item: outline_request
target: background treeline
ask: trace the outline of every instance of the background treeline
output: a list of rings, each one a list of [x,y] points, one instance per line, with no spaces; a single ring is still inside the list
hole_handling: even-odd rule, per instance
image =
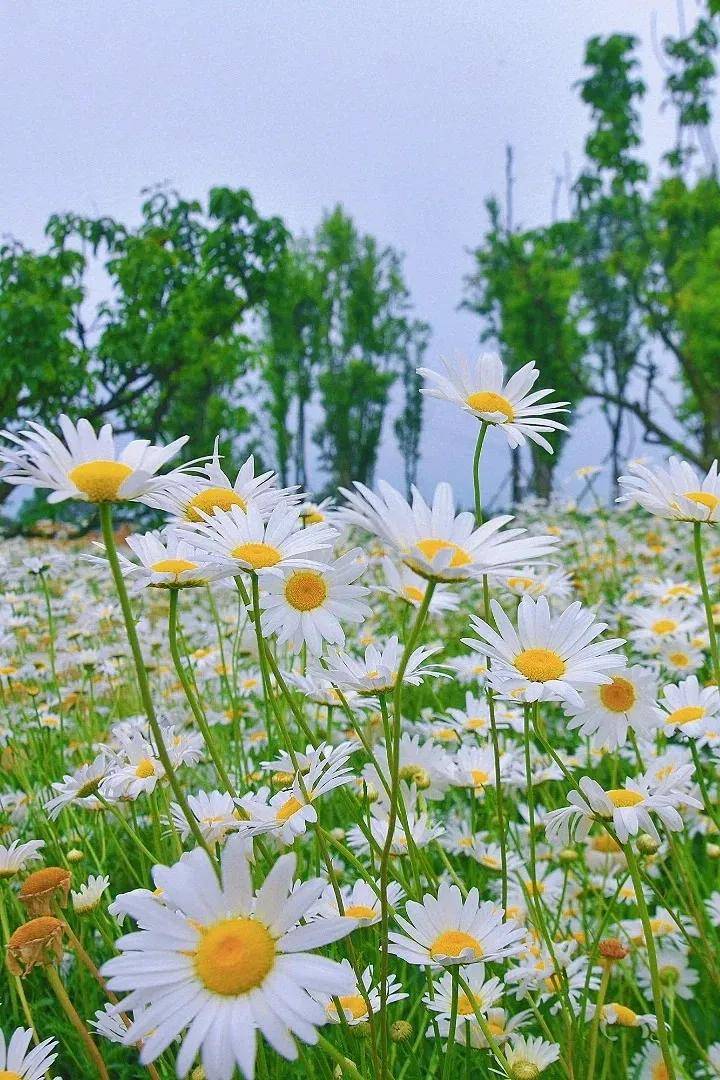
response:
[[[410,485],[416,474],[422,418],[417,367],[428,344],[429,328],[413,312],[399,253],[360,232],[340,206],[325,216],[312,236],[293,236],[280,218],[261,216],[246,189],[214,188],[203,204],[162,188],[148,192],[137,225],[67,213],[49,218],[43,251],[31,250],[13,239],[0,245],[0,426],[16,428],[26,419],[49,419],[62,410],[153,440],[191,433],[187,457],[206,453],[217,433],[230,464],[254,449],[262,465],[277,468],[281,481],[330,491],[354,478],[372,483],[383,428],[392,423]],[[588,41],[579,92],[590,113],[584,166],[578,177],[557,179],[551,225],[527,230],[514,223],[512,210],[513,154],[508,151],[506,200],[488,199],[489,229],[473,255],[461,305],[480,317],[480,338],[498,346],[511,370],[532,359],[543,369],[543,382],[576,407],[586,398],[596,402],[608,425],[612,475],[621,471],[631,419],[646,438],[703,465],[720,453],[720,188],[717,158],[710,131],[720,29],[720,0],[711,0],[692,27],[658,43],[666,109],[673,110],[675,136],[654,179],[643,157],[639,107],[646,92],[634,37],[618,35]],[[556,455],[513,454],[510,496],[514,502],[529,492],[548,497],[565,436],[555,438]],[[48,512],[40,496],[21,508],[25,522]],[[0,483],[0,503],[9,493]]]
[[[591,114],[583,169],[575,180],[557,179],[552,224],[529,230],[514,227],[512,216],[512,153],[508,152],[508,189],[503,210],[496,199],[487,200],[490,228],[474,255],[474,269],[466,282],[464,305],[484,319],[483,338],[495,340],[512,369],[533,358],[543,370],[543,380],[576,408],[585,398],[596,402],[610,431],[610,463],[613,477],[620,472],[629,417],[635,418],[647,442],[659,444],[703,466],[720,454],[720,191],[717,156],[710,131],[720,28],[717,0],[701,12],[694,27],[656,45],[664,81],[664,108],[674,114],[674,140],[662,159],[659,178],[651,183],[649,165],[643,159],[639,108],[647,89],[637,61],[637,39],[622,35],[590,39],[585,50],[585,75],[577,87]],[[555,440],[556,455],[532,454],[527,471],[517,454],[512,461],[512,497],[515,502],[526,490],[548,497],[564,436]],[[569,196],[569,214],[560,220],[556,210],[562,194]]]

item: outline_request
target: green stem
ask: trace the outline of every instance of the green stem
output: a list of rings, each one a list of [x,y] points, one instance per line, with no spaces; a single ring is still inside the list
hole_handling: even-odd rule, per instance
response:
[[[225,790],[235,801],[237,794],[225,768],[212,732],[191,684],[181,658],[177,643],[179,589],[170,589],[169,616],[169,636],[170,650],[174,665],[187,699],[212,759],[216,772]]]
[[[594,1076],[598,1040],[599,1026],[610,977],[611,965],[606,960],[595,1005],[595,1010],[592,1021],[589,1043],[589,1052],[588,1077]]]
[[[701,529],[703,523],[695,522],[693,526],[694,534],[694,550],[698,577],[701,589],[710,644],[714,681],[720,687],[720,657],[712,610],[712,604],[707,582],[704,566]]]
[[[481,494],[480,473],[480,463],[484,441],[487,433],[488,427],[487,422],[482,421],[476,442],[473,463],[473,475],[474,497],[475,515],[477,526],[483,524],[483,514]]]
[[[100,517],[104,543],[116,590],[119,598],[125,626],[133,657],[141,700],[154,738],[158,755],[175,797],[199,846],[205,850],[213,866],[217,869],[209,848],[203,836],[196,818],[190,808],[176,775],[165,744],[152,699],[147,672],[141,650],[136,627],[116,548],[112,517],[112,503],[99,503]]]
[[[96,1071],[101,1080],[109,1080],[109,1075],[102,1057],[97,1047],[79,1016],[66,992],[57,970],[51,965],[47,965],[45,971],[50,985],[56,996],[61,1007],[78,1034],[90,1059],[93,1063]]]
[[[638,909],[643,929],[648,957],[648,966],[650,973],[653,999],[657,1020],[657,1034],[667,1074],[669,1080],[675,1080],[675,1068],[669,1045],[665,1021],[662,991],[658,969],[656,949],[648,911],[644,896],[639,870],[635,854],[629,842],[623,846],[635,892]]]
[[[458,1011],[459,981],[459,969],[457,964],[451,970],[451,1008],[447,1042],[444,1058],[442,1074],[442,1080],[448,1080],[449,1074],[450,1062],[453,1055]]]

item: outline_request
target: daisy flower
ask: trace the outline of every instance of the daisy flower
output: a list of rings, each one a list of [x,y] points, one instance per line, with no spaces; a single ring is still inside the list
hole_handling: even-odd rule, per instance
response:
[[[77,892],[71,890],[71,898],[73,909],[77,914],[86,914],[98,907],[103,895],[110,885],[110,878],[106,876],[96,876],[90,875],[87,882],[82,884]]]
[[[458,887],[442,882],[439,887],[437,897],[427,893],[421,902],[408,901],[406,905],[406,919],[396,914],[395,919],[404,932],[389,931],[389,951],[409,963],[434,968],[485,961],[499,960],[516,955],[520,950],[525,931],[513,922],[503,922],[503,910],[489,900],[480,905],[477,888],[472,887],[464,901]]]
[[[639,607],[632,608],[629,614],[633,627],[629,635],[630,640],[643,647],[657,651],[665,647],[670,643],[674,644],[676,638],[691,636],[699,629],[700,622],[696,614],[676,605],[645,608]]]
[[[93,762],[82,765],[74,774],[66,774],[61,782],[52,782],[52,789],[57,793],[43,805],[51,820],[56,820],[63,808],[70,805],[77,805],[87,808],[100,807],[99,803],[95,796],[108,771],[108,758],[104,751],[96,756]]]
[[[363,658],[359,659],[337,650],[330,651],[326,659],[326,668],[312,669],[312,674],[327,679],[341,691],[351,690],[361,695],[374,696],[380,693],[391,693],[396,685],[403,649],[399,642],[398,637],[394,635],[382,646],[367,645]],[[426,664],[429,658],[441,651],[440,647],[419,646],[410,655],[403,676],[403,684],[418,685],[427,677],[447,678],[445,673]]]
[[[367,1022],[371,1017],[380,1013],[382,1000],[379,987],[373,984],[373,971],[370,965],[362,973],[360,983],[356,982],[352,967],[345,958],[341,963],[355,983],[353,992],[334,999],[327,994],[314,995],[326,1011],[328,1019],[331,1023],[341,1023],[343,1019],[351,1027]],[[386,980],[386,1004],[388,1005],[408,997],[392,973]],[[338,1002],[342,1011],[342,1019],[337,1006]]]
[[[628,667],[613,675],[609,683],[589,687],[583,691],[581,707],[575,703],[567,703],[563,706],[569,718],[568,730],[578,730],[582,737],[591,738],[596,749],[604,746],[611,751],[625,745],[629,728],[642,735],[650,732],[657,726],[656,705],[657,681],[653,672],[638,665]]]
[[[442,799],[452,780],[452,770],[451,761],[446,752],[431,739],[421,742],[420,737],[402,733],[399,746],[399,779],[413,785],[428,800]],[[376,748],[375,757],[379,771],[375,764],[367,764],[363,770],[363,776],[369,787],[377,791],[381,801],[387,801],[387,789],[390,785],[391,773],[386,745],[382,745]]]
[[[34,1035],[32,1028],[17,1027],[7,1042],[1,1028],[0,1031],[0,1075],[6,1076],[11,1080],[43,1080],[57,1057],[57,1040],[53,1038],[46,1039],[29,1050]]]
[[[395,856],[407,856],[410,839],[414,849],[421,850],[444,833],[444,826],[432,821],[427,813],[408,809],[407,814],[407,833],[404,824],[396,820],[392,836],[391,854]],[[382,850],[386,842],[389,824],[387,804],[376,803],[371,806],[370,831],[375,849]],[[352,849],[366,854],[370,852],[370,844],[364,831],[354,825],[347,833],[348,846]],[[405,798],[406,806],[409,800],[413,805],[415,800]]]
[[[552,615],[546,598],[542,597],[536,601],[526,595],[520,602],[517,615],[518,627],[517,632],[500,605],[494,599],[491,604],[497,630],[475,616],[471,616],[471,624],[481,640],[463,639],[471,648],[488,654],[492,659],[491,682],[502,693],[531,702],[541,700],[563,700],[582,705],[578,687],[610,683],[609,672],[625,665],[625,659],[621,654],[609,655],[625,643],[620,638],[596,641],[608,625],[596,621],[593,613],[583,609],[580,602],[574,602],[558,616]]]
[[[137,895],[130,906],[141,929],[117,942],[122,955],[108,961],[102,968],[110,989],[128,995],[119,1003],[122,1010],[136,1009],[136,1017],[125,1037],[126,1046],[144,1040],[140,1055],[142,1065],[153,1061],[182,1035],[182,1045],[175,1061],[178,1077],[185,1078],[199,1052],[207,1080],[229,1080],[236,1066],[248,1080],[254,1075],[257,1029],[278,1054],[289,1060],[297,1060],[296,1037],[309,1044],[317,1042],[317,1027],[328,1021],[327,1013],[313,995],[351,995],[356,988],[354,978],[343,965],[307,951],[343,938],[352,927],[346,919],[323,919],[304,925],[299,921],[321,893],[326,882],[318,877],[294,888],[295,854],[286,854],[276,861],[258,892],[254,892],[250,874],[249,849],[242,839],[232,836],[223,850],[221,884],[205,851],[196,848],[171,867],[154,867],[153,876],[164,902]]]
[[[656,714],[659,723],[668,734],[676,731],[691,736],[702,727],[703,723],[717,718],[720,711],[720,691],[716,686],[701,687],[696,675],[692,675],[676,685],[665,686]]]
[[[473,363],[463,357],[452,360],[443,360],[444,375],[422,366],[417,371],[432,384],[422,389],[423,394],[450,402],[471,413],[484,423],[499,426],[512,448],[523,445],[526,437],[553,454],[553,449],[542,434],[556,430],[567,430],[565,425],[551,418],[554,414],[567,411],[567,402],[548,402],[544,400],[552,393],[552,389],[531,391],[540,374],[534,362],[527,363],[505,381],[504,365],[496,353],[484,353]]]
[[[342,646],[346,640],[341,621],[361,623],[371,614],[371,610],[363,600],[369,590],[354,583],[364,572],[366,563],[360,548],[356,548],[334,560],[329,552],[318,552],[315,556],[316,567],[312,568],[294,569],[280,576],[268,575],[264,578],[260,599],[262,628],[265,635],[276,635],[279,645],[289,644],[293,651],[298,652],[305,644],[312,655],[321,656],[324,642]]]
[[[663,518],[693,522],[717,523],[720,519],[720,478],[717,459],[703,478],[692,465],[675,457],[670,457],[667,468],[636,463],[632,466],[628,475],[620,476],[619,483],[624,490],[618,501],[638,504],[652,514]]]
[[[155,531],[127,537],[125,542],[136,558],[136,563],[120,553],[119,559],[123,575],[139,587],[168,588],[182,588],[203,586],[217,579],[230,576],[236,572],[236,564],[228,559],[208,557],[207,553],[193,546],[186,537],[171,528],[161,533]],[[84,556],[89,561],[105,563],[105,559],[92,556]],[[103,544],[96,544],[100,548],[104,550]]]
[[[608,1026],[615,1026],[630,1028],[641,1028],[644,1034],[657,1031],[657,1017],[653,1014],[638,1014],[626,1005],[616,1002],[606,1004],[602,1008],[600,1018],[600,1025],[603,1030]],[[595,1014],[596,1006],[591,1002],[587,1007],[585,1015],[586,1020],[591,1021]]]
[[[153,792],[158,782],[164,775],[164,769],[152,745],[141,733],[136,731],[122,739],[122,751],[115,756],[114,760],[101,785],[101,792],[106,798],[136,800],[141,794]]]
[[[357,926],[367,927],[381,922],[381,906],[380,897],[366,881],[358,880],[352,887],[344,886],[340,888],[343,909],[342,913],[343,917],[353,920]],[[341,914],[334,888],[329,884],[324,891],[313,914],[319,917],[339,917]],[[390,909],[397,907],[404,895],[404,889],[396,882],[389,882],[387,896]]]
[[[510,1076],[516,1078],[535,1078],[560,1058],[560,1046],[556,1043],[552,1043],[541,1038],[532,1036],[526,1037],[521,1034],[513,1034],[502,1051]]]
[[[187,795],[187,803],[200,828],[201,833],[208,844],[214,844],[223,841],[230,832],[237,830],[242,823],[239,817],[235,802],[230,794],[215,790],[210,792],[203,791]],[[170,817],[173,827],[178,830],[183,840],[187,839],[190,834],[190,828],[184,813],[178,804],[173,802],[170,806]]]
[[[121,448],[117,444],[110,424],[105,424],[97,435],[87,419],[80,419],[76,425],[64,414],[58,419],[63,438],[59,438],[43,425],[30,421],[27,429],[16,435],[7,431],[0,433],[18,448],[0,450],[0,462],[7,464],[2,477],[6,483],[52,490],[47,502],[56,503],[71,498],[93,503],[135,501],[152,503],[151,498],[154,493],[179,482],[191,466],[186,465],[162,476],[155,475],[174,456],[188,440],[188,435],[175,440],[165,447],[149,445],[148,440],[134,440]]]
[[[382,559],[382,567],[385,584],[376,586],[375,591],[401,599],[414,608],[419,608],[425,598],[428,585],[427,580],[414,572],[406,565],[399,566],[387,556]],[[445,585],[437,583],[428,608],[430,613],[454,610],[459,606],[459,598]]]
[[[475,1009],[485,1014],[499,1002],[503,995],[504,989],[502,981],[497,977],[486,978],[485,965],[479,962],[458,969],[460,977],[467,986],[467,990],[461,987],[458,994],[457,1011],[458,1020],[469,1022],[476,1018]],[[441,977],[433,982],[433,993],[423,997],[423,1002],[432,1012],[449,1019],[452,1007],[452,997],[453,975],[446,970]]]
[[[301,496],[296,494],[296,488],[278,488],[275,473],[269,471],[256,475],[254,456],[249,456],[240,469],[233,483],[220,466],[219,441],[216,439],[212,458],[192,475],[183,478],[182,485],[155,497],[154,506],[172,515],[176,522],[202,523],[205,515],[213,515],[219,510],[228,511],[234,506],[245,512],[252,506],[266,519],[278,503],[283,502],[287,505],[297,502]]]
[[[0,845],[0,880],[11,878],[24,869],[27,864],[40,858],[40,851],[45,845],[45,841],[35,839],[22,843],[18,840],[11,842],[9,846]]]
[[[660,649],[659,658],[664,668],[673,675],[678,677],[694,673],[703,666],[705,660],[702,650],[691,642],[690,638],[676,637]]]
[[[686,952],[681,949],[669,947],[664,947],[657,950],[657,962],[658,972],[663,991],[667,996],[672,997],[676,996],[683,1000],[692,1000],[694,993],[693,988],[699,981],[699,975],[690,965]],[[646,995],[650,995],[652,990],[652,983],[650,970],[648,964],[642,959],[637,970],[637,983]]]
[[[279,573],[284,570],[311,568],[316,565],[315,556],[318,550],[330,548],[337,534],[334,530],[320,524],[301,528],[296,508],[278,502],[266,520],[255,507],[249,506],[247,512],[234,505],[227,511],[217,508],[212,516],[206,515],[200,523],[188,523],[182,527],[191,543],[213,556],[234,561],[238,571]]]
[[[450,582],[481,578],[485,574],[511,573],[516,566],[549,553],[557,542],[557,537],[544,536],[528,537],[522,527],[500,532],[513,518],[507,515],[493,518],[476,529],[474,514],[467,512],[456,514],[454,497],[450,484],[440,483],[436,488],[431,507],[427,504],[417,489],[412,488],[412,505],[390,485],[381,480],[378,495],[359,482],[355,482],[356,492],[340,489],[349,503],[342,516],[351,524],[358,525],[389,543],[405,564],[416,573],[429,580]]]
[[[578,839],[584,839],[595,817],[611,821],[620,843],[626,844],[630,836],[636,836],[641,829],[659,842],[660,838],[650,813],[657,814],[667,830],[676,831],[682,829],[684,823],[677,807],[685,804],[698,807],[702,804],[686,793],[683,786],[692,774],[693,766],[689,765],[672,776],[659,782],[652,782],[646,775],[627,780],[623,788],[605,790],[593,779],[586,776],[579,781],[580,792],[573,790],[568,794],[569,806],[550,811],[545,815],[546,837],[552,842],[569,843],[571,825],[573,825]]]

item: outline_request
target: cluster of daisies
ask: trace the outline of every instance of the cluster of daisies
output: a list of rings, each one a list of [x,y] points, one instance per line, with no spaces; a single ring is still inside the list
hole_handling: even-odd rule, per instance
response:
[[[57,433],[35,423],[4,437],[2,480],[49,490],[49,499],[97,503],[100,532],[93,544],[7,540],[0,555],[0,931],[5,960],[0,980],[0,1078],[41,1080],[57,1061],[64,1076],[225,1079],[296,1074],[397,1080],[450,1075],[450,1068],[522,1079],[618,1075],[656,1080],[720,1076],[720,1048],[711,1003],[720,992],[720,921],[718,588],[720,581],[720,478],[672,458],[666,469],[636,461],[621,480],[621,507],[609,510],[596,501],[523,506],[519,516],[485,517],[480,500],[483,441],[491,430],[515,449],[529,439],[547,451],[566,403],[551,401],[531,363],[507,379],[497,356],[446,364],[444,375],[423,369],[428,392],[478,418],[474,508],[461,510],[449,483],[407,498],[383,481],[373,491],[360,483],[319,504],[248,461],[230,476],[216,446],[209,458],[170,468],[186,440],[155,448],[61,416]],[[152,532],[119,536],[113,514],[124,503],[140,503],[164,524]]]

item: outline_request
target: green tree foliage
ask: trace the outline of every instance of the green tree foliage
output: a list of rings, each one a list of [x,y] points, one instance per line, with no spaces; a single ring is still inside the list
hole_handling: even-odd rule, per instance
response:
[[[371,482],[394,383],[400,381],[403,403],[394,428],[404,459],[407,482],[412,482],[418,458],[422,400],[415,371],[427,342],[427,327],[412,316],[408,289],[403,279],[401,257],[390,247],[381,248],[373,237],[360,234],[351,218],[339,206],[325,217],[313,236],[293,242],[272,278],[265,315],[265,364],[269,414],[279,474],[288,479],[292,460],[294,482],[307,483],[306,446],[309,434],[316,446],[329,491],[354,479]],[[310,410],[320,416],[310,433],[307,420]]]
[[[372,476],[393,382],[402,374],[404,397],[397,430],[410,475],[417,460],[421,396],[413,373],[426,339],[426,328],[412,318],[399,255],[359,232],[340,208],[326,217],[312,239],[293,239],[279,217],[262,217],[246,189],[214,188],[203,205],[161,188],[147,193],[138,224],[131,227],[109,217],[86,217],[68,213],[49,218],[47,249],[37,253],[12,242],[0,248],[0,425],[17,428],[29,419],[46,420],[61,410],[96,421],[110,419],[118,432],[165,441],[189,432],[188,457],[206,454],[217,434],[228,465],[250,446],[275,459],[283,483],[308,484],[306,423],[311,407],[322,465],[330,483]],[[268,421],[272,447],[265,445]]]

